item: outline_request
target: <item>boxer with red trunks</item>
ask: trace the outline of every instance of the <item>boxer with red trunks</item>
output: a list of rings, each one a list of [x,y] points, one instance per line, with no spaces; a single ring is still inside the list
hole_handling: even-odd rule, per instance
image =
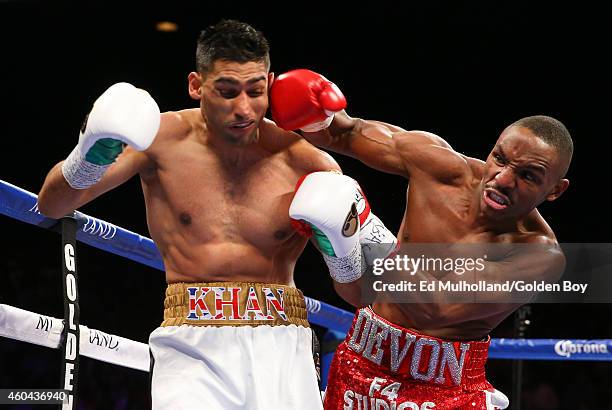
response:
[[[569,182],[565,177],[573,152],[573,142],[565,126],[556,119],[541,115],[523,118],[505,128],[485,161],[466,156],[456,151],[442,138],[429,132],[409,131],[382,122],[352,118],[344,112],[330,109],[335,98],[344,98],[338,88],[322,76],[307,70],[295,70],[277,77],[271,91],[272,116],[279,126],[286,129],[301,129],[305,138],[317,146],[356,158],[372,168],[409,178],[408,200],[398,237],[402,243],[484,244],[527,244],[525,252],[513,252],[483,263],[488,280],[557,280],[564,270],[565,260],[554,233],[536,208],[542,202],[555,200],[567,189]],[[509,400],[486,381],[484,369],[490,332],[522,304],[490,299],[485,303],[451,303],[440,298],[434,303],[391,303],[380,295],[372,301],[372,306],[358,310],[351,332],[337,350],[331,368],[325,402],[325,409],[490,409],[507,407]],[[349,262],[337,265],[329,264],[336,290],[343,298],[357,307],[363,306],[361,288],[363,280],[358,273],[343,276]],[[332,224],[317,211],[307,207],[292,216],[316,226],[324,225],[342,229],[342,224]],[[326,233],[339,248],[346,238],[332,230]],[[328,199],[335,190],[327,189],[323,194]],[[350,201],[345,201],[345,213],[351,206]],[[308,193],[314,197],[319,186]]]

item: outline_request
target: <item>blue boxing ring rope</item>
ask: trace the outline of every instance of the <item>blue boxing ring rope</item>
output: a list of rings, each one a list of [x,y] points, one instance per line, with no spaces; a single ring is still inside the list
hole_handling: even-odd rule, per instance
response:
[[[559,360],[612,361],[612,340],[608,339],[597,340],[559,339],[492,339],[489,354],[491,359],[536,360]],[[163,261],[154,243],[151,239],[78,211],[74,213],[77,223],[77,240],[97,248],[163,271]],[[0,213],[14,219],[47,229],[51,229],[57,226],[57,220],[46,218],[37,209],[37,196],[16,186],[0,180]],[[306,297],[308,316],[310,322],[328,329],[329,338],[341,339],[350,328],[354,314],[321,301]],[[0,305],[0,335],[49,347],[58,347],[56,341],[46,340],[40,343],[32,340],[26,335],[15,332],[9,326],[10,318],[18,317],[22,320],[40,320],[57,321],[55,328],[62,325],[60,320],[25,311],[5,305]],[[81,354],[109,362],[146,371],[148,367],[146,354],[142,354],[142,359],[137,359],[138,363],[122,363],[123,358],[105,358],[89,351],[86,344]],[[111,340],[118,340],[122,338],[82,326],[85,335],[94,333],[99,341],[101,337]],[[141,354],[147,345],[129,340],[125,343],[132,342],[135,350]],[[324,377],[326,362],[330,361],[329,357],[324,359],[322,364]]]

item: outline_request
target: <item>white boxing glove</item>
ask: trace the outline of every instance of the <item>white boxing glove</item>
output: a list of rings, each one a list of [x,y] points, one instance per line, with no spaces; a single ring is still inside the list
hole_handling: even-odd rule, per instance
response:
[[[359,216],[360,224],[360,242],[362,253],[362,263],[368,266],[372,266],[375,259],[384,259],[397,249],[397,240],[395,236],[371,210],[369,203],[362,189],[357,182],[353,180],[355,187],[355,199]]]
[[[294,198],[290,206],[289,215],[294,220],[305,222],[312,228],[313,234],[333,279],[341,283],[355,282],[363,273],[361,259],[361,251],[359,241],[359,218],[355,198],[355,183],[350,177],[332,172],[316,172],[306,175],[298,184]]]
[[[84,189],[94,184],[100,180],[108,167],[114,162],[123,149],[123,143],[130,145],[140,152],[147,149],[153,141],[159,129],[160,123],[160,111],[157,104],[148,92],[127,83],[117,83],[108,88],[95,102],[82,127],[77,145],[62,165],[62,172],[66,180],[71,187],[77,189]]]

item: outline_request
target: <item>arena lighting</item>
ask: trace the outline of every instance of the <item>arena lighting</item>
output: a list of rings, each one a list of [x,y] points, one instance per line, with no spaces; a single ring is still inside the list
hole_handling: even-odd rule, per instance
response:
[[[178,29],[178,24],[174,22],[168,21],[161,21],[156,23],[156,30],[162,32],[176,32]]]

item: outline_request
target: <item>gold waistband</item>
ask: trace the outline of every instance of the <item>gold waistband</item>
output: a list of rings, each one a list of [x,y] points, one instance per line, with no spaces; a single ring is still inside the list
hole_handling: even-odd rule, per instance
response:
[[[184,324],[198,326],[257,326],[264,325],[273,326],[294,324],[300,326],[309,327],[304,297],[300,290],[285,285],[242,282],[212,282],[208,283],[179,283],[171,284],[167,287],[164,305],[164,320],[160,326],[179,326]]]

